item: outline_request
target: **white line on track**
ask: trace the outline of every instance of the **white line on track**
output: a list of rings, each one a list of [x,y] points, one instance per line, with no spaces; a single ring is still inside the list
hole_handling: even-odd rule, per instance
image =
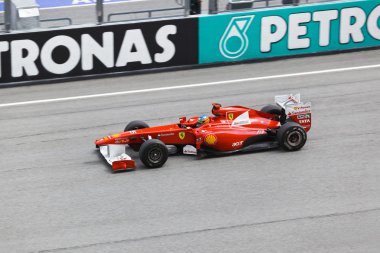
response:
[[[192,88],[197,87],[213,86],[229,84],[235,83],[259,81],[275,79],[294,77],[313,75],[332,73],[351,71],[364,70],[369,69],[380,68],[380,63],[375,65],[369,65],[352,67],[331,69],[314,71],[294,73],[275,75],[249,78],[229,80],[201,83],[183,85],[154,88],[136,90],[132,90],[116,92],[106,93],[87,95],[67,97],[50,99],[36,100],[21,102],[10,103],[0,104],[0,107],[8,107],[28,105],[41,104],[48,103],[69,101],[96,98],[124,95],[142,93],[171,90]]]

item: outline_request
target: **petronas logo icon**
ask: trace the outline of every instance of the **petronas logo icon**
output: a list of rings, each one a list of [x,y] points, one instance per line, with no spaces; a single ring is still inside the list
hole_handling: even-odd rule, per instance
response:
[[[254,18],[254,14],[249,16],[245,16],[235,17],[231,20],[220,41],[219,46],[220,51],[223,56],[227,58],[234,59],[239,57],[243,55],[247,51],[249,43],[249,40],[246,33],[252,22]]]

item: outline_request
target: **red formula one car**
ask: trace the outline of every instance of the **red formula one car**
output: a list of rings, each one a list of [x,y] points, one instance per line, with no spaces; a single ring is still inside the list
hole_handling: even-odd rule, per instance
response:
[[[198,121],[199,117],[193,117],[187,120],[185,116],[181,118],[178,123],[168,125],[152,127],[141,121],[132,121],[125,128],[124,132],[109,136],[96,140],[95,144],[114,171],[135,169],[135,161],[125,153],[127,145],[133,150],[139,152],[139,156],[144,165],[149,168],[157,168],[163,166],[169,157],[169,145],[176,148],[179,153],[195,155],[223,155],[241,152],[247,152],[277,148],[281,147],[285,150],[294,151],[301,149],[307,140],[307,133],[311,127],[311,103],[301,103],[299,94],[294,95],[275,96],[276,105],[269,105],[259,110],[238,106],[223,107],[219,104],[214,103],[212,109],[213,116],[209,117],[206,124],[199,125]]]

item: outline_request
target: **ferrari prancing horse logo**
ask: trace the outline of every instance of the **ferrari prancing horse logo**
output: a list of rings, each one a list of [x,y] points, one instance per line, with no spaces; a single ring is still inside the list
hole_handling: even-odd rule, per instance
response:
[[[179,132],[179,138],[182,140],[185,138],[186,134],[185,132]]]
[[[234,114],[232,113],[228,113],[227,116],[229,120],[233,120],[234,116]]]

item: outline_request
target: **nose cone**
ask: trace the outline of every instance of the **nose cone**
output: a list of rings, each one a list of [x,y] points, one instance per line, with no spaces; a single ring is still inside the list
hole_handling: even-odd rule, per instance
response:
[[[104,137],[95,141],[95,144],[98,146],[104,145],[113,144],[114,140],[114,136],[107,136],[105,137]]]
[[[95,141],[96,146],[99,146],[113,144],[125,144],[122,142],[120,142],[120,138],[122,137],[122,134],[114,134],[112,135],[106,136],[102,138]]]
[[[105,141],[103,137],[102,139],[99,139],[95,141],[96,146],[101,146],[106,144],[106,139]]]

